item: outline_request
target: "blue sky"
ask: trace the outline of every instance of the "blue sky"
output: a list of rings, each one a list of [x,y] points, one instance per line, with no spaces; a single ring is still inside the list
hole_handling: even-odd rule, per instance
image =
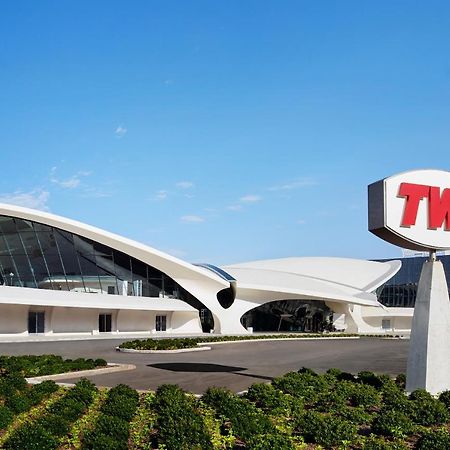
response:
[[[9,1],[1,3],[0,26],[0,200],[51,211],[136,239],[189,261],[222,264],[248,260],[292,256],[397,257],[401,250],[378,239],[367,231],[366,190],[369,183],[401,171],[419,168],[450,168],[450,3],[445,1],[194,1]]]

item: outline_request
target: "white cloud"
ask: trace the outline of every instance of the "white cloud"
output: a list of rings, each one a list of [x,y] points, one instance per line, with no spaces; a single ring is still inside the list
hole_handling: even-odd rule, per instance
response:
[[[193,187],[194,187],[194,183],[190,181],[181,181],[176,183],[176,187],[183,189],[189,189]]]
[[[40,188],[36,188],[28,192],[17,190],[15,192],[11,193],[0,194],[0,203],[6,203],[45,211],[49,210],[48,203],[50,195],[48,191]]]
[[[51,168],[50,175],[50,181],[55,184],[63,188],[69,189],[73,189],[78,187],[81,182],[81,178],[89,176],[93,172],[87,171],[80,171],[70,177],[66,179],[60,179],[56,177],[56,173],[57,167],[55,166]]]
[[[250,195],[246,195],[240,198],[240,201],[244,203],[252,203],[259,202],[262,198],[262,197],[258,195],[248,194]]]
[[[168,192],[165,190],[159,190],[155,195],[155,199],[160,200],[165,200],[168,196]]]
[[[307,177],[303,178],[301,178],[296,180],[279,185],[270,187],[268,190],[271,191],[277,191],[292,190],[304,187],[317,185],[318,183],[317,181],[311,178]]]
[[[116,137],[121,138],[126,135],[128,131],[127,129],[124,125],[120,125],[115,129],[115,133]]]
[[[299,225],[303,225],[306,224],[306,220],[302,219],[298,219],[296,223]]]
[[[236,204],[234,205],[229,205],[227,208],[228,210],[233,211],[241,211],[243,209],[242,205]]]
[[[180,218],[182,222],[189,223],[200,223],[205,221],[205,219],[203,217],[195,215],[185,215]]]

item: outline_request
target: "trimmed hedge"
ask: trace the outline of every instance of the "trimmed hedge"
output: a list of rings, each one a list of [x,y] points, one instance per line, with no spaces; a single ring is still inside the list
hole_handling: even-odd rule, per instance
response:
[[[245,341],[266,339],[319,338],[348,337],[360,337],[356,334],[330,333],[319,334],[321,333],[300,333],[295,334],[256,335],[222,336],[216,336],[193,338],[156,338],[140,339],[123,342],[119,347],[124,349],[147,350],[171,350],[189,348],[195,348],[199,344],[203,344],[215,342]],[[372,337],[387,337],[384,335],[380,336]]]
[[[64,359],[60,356],[54,355],[28,355],[26,356],[0,356],[0,370],[7,373],[15,373],[25,377],[34,377],[75,371],[88,370],[106,366],[107,362],[103,359],[90,359],[78,358],[74,360],[70,359]]]
[[[4,448],[8,450],[33,450],[31,449],[41,450],[54,449],[58,447],[59,439],[69,432],[71,424],[87,410],[93,398],[96,387],[88,380],[82,379],[60,399],[50,406],[47,412],[35,422],[27,423],[15,430],[5,443]]]
[[[191,450],[212,450],[213,448],[211,440],[195,399],[185,393],[182,389],[175,385],[162,385],[157,389],[156,394],[149,406],[157,413],[156,425],[157,431],[156,442],[158,446],[165,445],[168,449]]]
[[[100,409],[100,414],[93,428],[86,432],[82,444],[82,449],[99,450],[126,450],[128,447],[129,423],[133,417],[137,408],[139,401],[139,396],[137,391],[123,384],[120,384],[110,390],[104,403]]]

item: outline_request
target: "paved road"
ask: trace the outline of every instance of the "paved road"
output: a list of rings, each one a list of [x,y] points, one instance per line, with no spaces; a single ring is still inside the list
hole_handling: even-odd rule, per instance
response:
[[[185,389],[197,393],[202,393],[210,386],[225,386],[237,392],[244,390],[256,382],[270,381],[272,378],[302,367],[309,367],[319,371],[323,371],[333,367],[355,373],[365,370],[394,375],[405,372],[409,340],[362,338],[354,340],[328,340],[252,342],[219,345],[213,346],[211,351],[165,355],[149,354],[133,354],[116,352],[114,348],[123,340],[118,339],[24,343],[0,343],[0,354],[6,355],[31,354],[57,354],[67,358],[83,357],[88,358],[103,358],[110,362],[134,364],[137,370],[88,377],[99,386],[112,386],[123,382],[137,389],[154,389],[159,385],[165,383],[176,383]],[[64,382],[75,382],[75,378]]]

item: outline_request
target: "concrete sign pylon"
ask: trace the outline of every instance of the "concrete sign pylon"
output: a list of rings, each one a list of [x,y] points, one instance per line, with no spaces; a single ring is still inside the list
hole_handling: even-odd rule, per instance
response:
[[[434,394],[450,389],[450,303],[447,282],[442,263],[436,260],[436,250],[450,250],[450,172],[438,170],[415,170],[394,175],[371,184],[368,189],[368,207],[369,231],[388,242],[410,250],[430,251],[430,259],[424,263],[421,274],[417,292],[412,325],[407,370],[406,390],[410,392],[421,387]]]
[[[425,389],[433,395],[450,389],[450,303],[446,278],[442,263],[434,259],[434,252],[429,260],[424,263],[420,278],[414,312],[408,360],[406,387],[407,393],[419,388]]]

